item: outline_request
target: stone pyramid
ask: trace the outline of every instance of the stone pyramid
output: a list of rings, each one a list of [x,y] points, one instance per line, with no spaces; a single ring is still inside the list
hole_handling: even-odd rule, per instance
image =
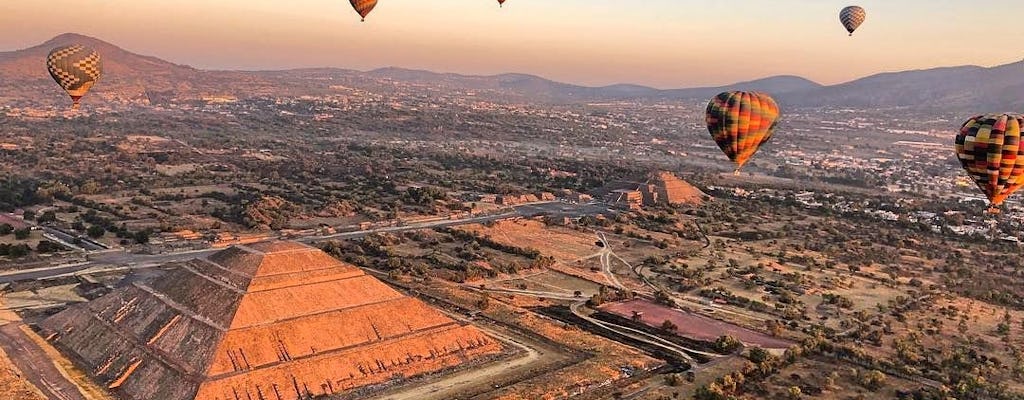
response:
[[[97,381],[109,387],[115,395],[127,400],[288,400],[338,393],[400,377],[433,372],[501,351],[501,344],[472,326],[460,324],[414,298],[407,297],[355,267],[343,263],[317,249],[293,242],[267,242],[229,248],[207,258],[189,261],[155,282],[130,284],[96,300],[72,307],[43,321],[42,328],[50,339]]]
[[[699,189],[679,178],[670,172],[664,171],[658,171],[651,174],[648,178],[647,183],[640,188],[644,196],[645,205],[667,204],[672,205],[689,205],[698,206],[703,203],[703,197],[707,195]]]

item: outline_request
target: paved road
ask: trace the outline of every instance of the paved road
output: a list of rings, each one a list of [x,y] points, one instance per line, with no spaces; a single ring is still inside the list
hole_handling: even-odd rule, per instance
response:
[[[494,221],[516,217],[533,217],[542,215],[563,216],[572,218],[608,212],[607,206],[599,203],[587,204],[570,204],[559,202],[542,202],[517,206],[512,210],[505,213],[454,220],[442,220],[399,226],[386,227],[321,236],[309,236],[293,239],[307,243],[335,239],[354,239],[377,233],[395,232],[446,227]],[[21,281],[45,279],[79,272],[100,265],[130,265],[134,268],[155,267],[165,263],[184,261],[208,256],[222,249],[204,249],[151,255],[130,253],[125,251],[108,250],[89,253],[87,262],[62,265],[0,274],[0,284]]]
[[[94,251],[107,249],[106,247],[90,239],[70,234],[62,230],[48,226],[42,225],[38,226],[46,233],[57,239],[57,241],[64,245],[77,249],[82,249],[86,251]],[[78,243],[75,242],[77,238]]]
[[[51,400],[87,400],[73,383],[69,382],[60,372],[46,353],[21,330],[22,322],[8,324],[0,327],[0,346],[11,360],[22,372],[25,378],[39,389]]]

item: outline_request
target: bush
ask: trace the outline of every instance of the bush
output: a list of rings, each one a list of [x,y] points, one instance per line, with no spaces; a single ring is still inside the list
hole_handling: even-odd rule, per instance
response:
[[[103,237],[106,231],[103,227],[97,225],[93,225],[88,228],[87,233],[88,236],[95,239]]]
[[[53,242],[47,240],[43,240],[38,243],[36,250],[37,252],[42,254],[49,253],[53,253],[58,252],[64,250],[63,247]]]
[[[718,338],[713,345],[713,349],[718,352],[723,353],[732,353],[738,349],[743,345],[740,341],[733,337],[729,335],[723,335]]]
[[[29,228],[25,228],[17,230],[14,231],[14,235],[17,240],[23,240],[28,239],[31,234],[31,232]]]

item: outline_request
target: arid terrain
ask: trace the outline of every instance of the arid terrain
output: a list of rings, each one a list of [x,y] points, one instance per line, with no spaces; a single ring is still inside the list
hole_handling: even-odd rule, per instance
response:
[[[0,375],[0,399],[301,399],[646,399],[1020,399],[1024,394],[1024,264],[1020,257],[1024,209],[1014,197],[994,216],[956,161],[950,145],[966,106],[950,87],[932,88],[937,74],[954,81],[969,73],[1008,77],[1013,66],[895,73],[831,87],[789,79],[748,82],[753,88],[795,86],[779,95],[787,113],[776,135],[738,175],[707,134],[704,115],[708,89],[645,90],[634,96],[609,88],[571,87],[523,76],[469,77],[394,69],[365,72],[328,69],[260,72],[204,71],[134,54],[92,38],[64,34],[43,46],[0,54]],[[84,40],[106,53],[112,75],[78,113],[66,112],[53,86],[31,66],[42,62],[46,47],[70,40]],[[887,83],[923,99],[917,106],[894,105]]]

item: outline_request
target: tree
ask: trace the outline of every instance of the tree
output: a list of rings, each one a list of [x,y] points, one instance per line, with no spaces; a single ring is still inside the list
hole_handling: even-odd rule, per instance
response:
[[[144,231],[139,231],[134,234],[134,239],[136,243],[141,244],[147,244],[149,241],[150,236],[150,232],[147,230],[142,230]]]
[[[483,292],[481,298],[478,300],[477,305],[481,310],[485,310],[489,307],[490,303],[490,294],[487,292]]]
[[[64,249],[55,243],[47,240],[41,240],[36,247],[36,251],[41,254],[58,252]]]
[[[38,217],[37,222],[42,223],[53,222],[57,221],[56,212],[51,210],[45,212],[41,215]]]
[[[713,346],[714,350],[721,353],[731,353],[738,349],[742,346],[741,342],[735,338],[729,335],[724,335],[717,338]]]
[[[759,347],[755,347],[750,350],[748,357],[752,362],[757,363],[761,363],[766,361],[772,358],[771,353]]]
[[[23,215],[23,219],[29,221],[34,220],[36,215],[37,214],[33,211],[29,210],[25,210]]]
[[[662,324],[660,329],[667,333],[674,333],[678,330],[678,326],[675,324],[670,320],[665,320]]]
[[[0,224],[0,236],[11,234],[14,230],[13,226],[9,224],[5,223],[4,224]]]
[[[23,240],[28,239],[31,234],[31,232],[29,228],[22,228],[24,229],[15,230],[14,233],[16,239],[19,240]]]
[[[659,290],[655,292],[655,301],[660,304],[666,305],[671,307],[675,307],[676,305],[674,301],[669,293],[663,290]]]
[[[665,380],[666,385],[675,387],[682,386],[684,380],[683,379],[680,374],[673,373],[666,375]]]
[[[717,383],[713,382],[706,386],[702,386],[695,391],[694,399],[699,400],[726,400],[728,397],[724,390]]]
[[[106,232],[104,228],[98,225],[93,225],[88,228],[87,232],[88,236],[94,239],[103,237]]]
[[[802,396],[802,392],[800,388],[796,386],[792,386],[788,388],[787,393],[787,398],[791,400],[799,400]]]
[[[19,258],[23,257],[27,255],[31,252],[31,248],[27,245],[23,244],[15,245],[9,247],[8,255],[13,258]]]
[[[872,391],[876,391],[881,388],[884,384],[886,378],[885,374],[877,370],[873,370],[869,372],[861,375],[860,384],[864,387]]]

